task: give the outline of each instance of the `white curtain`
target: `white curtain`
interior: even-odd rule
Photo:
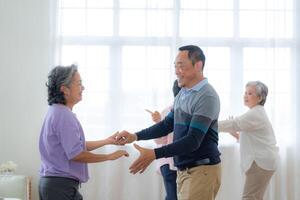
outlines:
[[[221,110],[220,119],[226,118],[230,115],[239,115],[246,110],[242,103],[242,97],[245,83],[250,80],[261,80],[269,86],[270,93],[267,100],[266,109],[275,130],[281,157],[279,167],[266,193],[266,200],[293,200],[300,199],[297,187],[300,178],[298,170],[300,163],[298,155],[300,139],[298,135],[300,115],[299,106],[300,93],[298,88],[300,55],[299,38],[300,0],[257,0],[253,1],[241,0],[118,0],[57,0],[49,1],[51,9],[52,56],[52,65],[77,63],[86,88],[83,101],[76,106],[75,111],[84,128],[87,139],[91,140],[103,138],[119,130],[137,131],[152,124],[149,114],[143,109],[160,110],[172,103],[171,85],[175,78],[173,63],[178,47],[187,44],[197,44],[206,52],[207,60],[204,71],[209,81],[217,90],[221,99]],[[156,172],[154,163],[141,175],[130,175],[128,168],[138,154],[131,145],[124,147],[105,147],[96,152],[107,153],[119,148],[128,149],[131,158],[123,158],[117,161],[89,165],[91,180],[82,186],[81,190],[86,199],[129,200],[164,199],[164,190],[161,178]],[[219,200],[239,200],[242,191],[244,178],[239,169],[239,144],[226,134],[220,132],[220,150],[222,154],[222,184],[218,196]],[[152,148],[154,144],[150,141],[140,143],[144,146]]]

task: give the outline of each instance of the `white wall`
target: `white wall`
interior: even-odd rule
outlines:
[[[11,160],[18,164],[17,173],[33,176],[33,200],[38,199],[37,194],[38,169],[40,164],[38,150],[38,140],[39,132],[44,114],[47,108],[45,80],[47,76],[49,56],[48,49],[48,1],[36,0],[1,0],[0,3],[0,96],[0,163]]]

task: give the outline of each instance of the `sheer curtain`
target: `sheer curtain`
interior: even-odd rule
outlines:
[[[203,48],[208,59],[204,71],[209,81],[217,90],[221,99],[221,120],[231,115],[238,115],[246,110],[241,101],[245,83],[250,80],[261,80],[269,86],[270,93],[266,105],[266,109],[274,128],[280,149],[281,159],[278,170],[273,178],[266,195],[267,200],[300,199],[296,189],[300,177],[297,168],[300,164],[298,153],[300,139],[297,133],[299,129],[299,91],[297,87],[299,83],[299,20],[299,0],[213,0],[57,0],[49,1],[51,9],[52,56],[53,66],[59,64],[68,65],[72,63],[78,64],[85,88],[83,101],[77,105],[74,111],[82,124],[88,140],[104,138],[119,130],[137,131],[152,124],[149,114],[144,109],[161,110],[172,102],[171,84],[175,78],[173,63],[178,47],[187,44],[196,44]],[[128,171],[130,164],[138,155],[131,145],[124,147],[106,147],[97,151],[107,153],[119,148],[127,149],[132,156],[116,161],[90,165],[91,180],[82,186],[82,191],[86,199],[99,199],[118,200],[122,199],[139,200],[163,199],[164,193],[160,176],[156,174],[154,164],[142,175],[130,175]],[[223,177],[218,199],[240,199],[244,177],[239,170],[239,144],[225,133],[220,133],[220,149],[222,153]],[[153,147],[153,142],[138,142],[147,147]]]

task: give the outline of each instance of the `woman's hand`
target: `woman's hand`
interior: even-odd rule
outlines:
[[[235,139],[236,137],[237,142],[239,142],[240,133],[238,132],[229,132]]]
[[[108,155],[110,161],[111,160],[115,160],[123,156],[128,157],[129,155],[127,151],[123,150],[117,150],[119,151],[115,151],[115,152]]]

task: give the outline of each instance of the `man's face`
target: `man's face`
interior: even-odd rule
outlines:
[[[175,73],[178,79],[178,84],[180,87],[184,87],[191,88],[193,85],[195,81],[196,78],[197,80],[197,75],[199,72],[200,71],[196,65],[197,64],[193,65],[191,60],[188,57],[188,51],[179,51],[175,61]]]

